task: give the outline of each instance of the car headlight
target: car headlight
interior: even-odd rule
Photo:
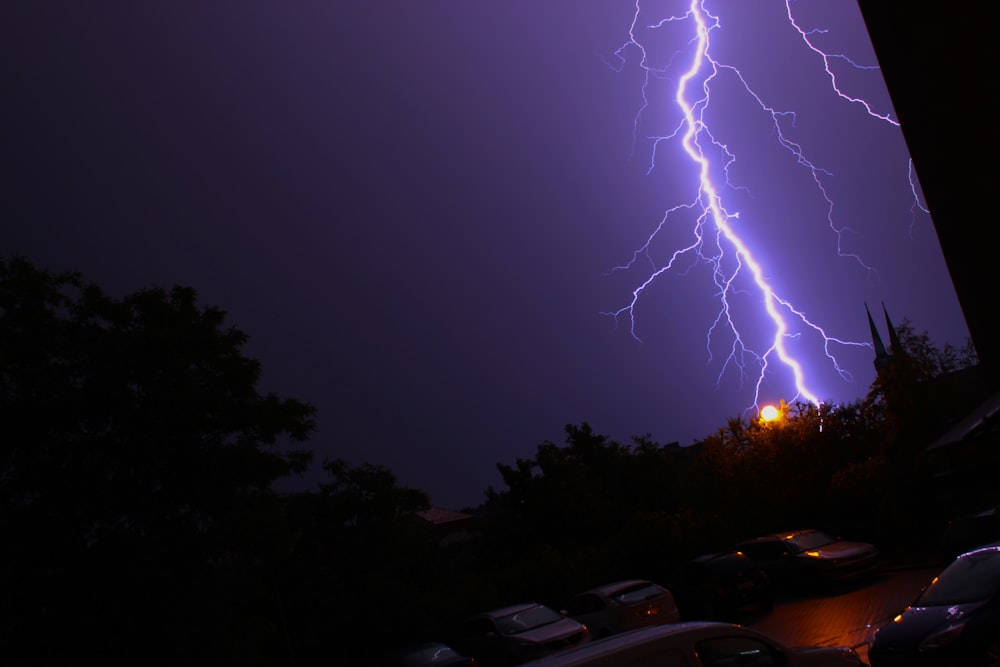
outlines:
[[[919,650],[924,651],[936,650],[954,642],[963,632],[966,624],[964,622],[949,626],[939,631],[934,633],[920,643]]]

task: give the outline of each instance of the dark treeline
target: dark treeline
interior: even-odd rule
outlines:
[[[498,464],[504,488],[489,488],[459,536],[414,514],[429,507],[428,494],[400,486],[391,470],[378,465],[325,461],[326,481],[307,493],[276,494],[272,483],[306,468],[315,410],[306,403],[256,391],[261,366],[241,353],[247,335],[226,323],[223,310],[199,306],[193,289],[147,289],[117,300],[75,274],[53,274],[17,257],[0,261],[0,584],[0,654],[8,664],[41,665],[85,658],[107,664],[369,665],[393,646],[428,639],[446,639],[453,624],[468,612],[534,599],[558,608],[577,590],[619,577],[663,579],[683,560],[760,532],[816,526],[891,548],[908,548],[947,516],[924,486],[936,464],[924,447],[968,408],[969,397],[951,379],[971,369],[972,350],[938,349],[906,323],[898,329],[903,350],[862,401],[838,406],[784,405],[785,418],[769,425],[737,417],[695,446],[661,445],[647,436],[619,444],[584,424],[568,425],[564,443],[542,442],[532,457]]]

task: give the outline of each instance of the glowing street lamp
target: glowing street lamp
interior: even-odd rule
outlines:
[[[781,418],[781,413],[778,408],[773,405],[769,404],[762,407],[760,411],[760,421],[766,423],[775,421]]]

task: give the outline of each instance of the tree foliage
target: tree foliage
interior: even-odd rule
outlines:
[[[323,464],[327,479],[314,490],[276,496],[271,483],[304,468],[311,457],[298,446],[313,431],[313,407],[256,390],[261,366],[242,352],[248,335],[228,325],[223,310],[199,306],[192,288],[146,289],[116,299],[74,273],[50,274],[17,257],[0,261],[0,528],[7,537],[0,545],[0,649],[12,664],[47,664],[84,655],[104,662],[262,664],[370,664],[395,644],[443,637],[463,615],[528,598],[559,607],[576,591],[615,579],[641,577],[665,582],[680,562],[761,532],[809,527],[824,528],[889,545],[916,515],[925,445],[969,405],[959,373],[975,361],[973,348],[936,347],[906,322],[897,329],[900,349],[862,401],[843,405],[782,404],[784,419],[766,424],[741,414],[691,447],[659,444],[646,435],[622,444],[582,423],[566,426],[564,443],[541,442],[532,456],[496,464],[505,488],[489,490],[466,540],[446,545],[438,528],[418,517],[431,501],[425,492],[403,486],[385,466],[334,459]]]
[[[684,474],[686,455],[676,444],[662,446],[647,437],[634,437],[628,446],[595,432],[587,423],[566,426],[565,446],[546,441],[539,445],[533,458],[517,458],[514,465],[497,464],[507,491],[490,490],[485,508],[488,521],[486,535],[497,570],[521,570],[520,561],[553,562],[540,559],[538,553],[559,553],[562,560],[534,586],[552,600],[559,600],[570,593],[574,582],[589,581],[595,584],[618,577],[638,576],[662,577],[677,565],[677,559],[704,546],[709,531],[693,528],[704,515],[700,508],[693,509],[683,501],[692,486]],[[645,547],[635,549],[644,539]],[[572,581],[564,581],[568,572]]]
[[[260,364],[241,353],[248,336],[226,323],[223,310],[199,306],[192,288],[145,289],[116,300],[75,273],[50,273],[17,256],[0,262],[0,413],[0,531],[29,539],[4,539],[0,559],[5,594],[0,633],[8,658],[22,650],[36,662],[39,650],[51,657],[132,655],[141,662],[200,661],[208,655],[245,659],[262,655],[276,623],[269,612],[249,616],[237,608],[251,598],[256,605],[270,596],[257,576],[260,562],[284,547],[281,512],[269,487],[274,480],[305,467],[309,455],[288,445],[309,437],[314,409],[303,402],[257,392]]]
[[[287,512],[298,546],[283,565],[280,580],[288,611],[291,639],[300,660],[313,664],[326,664],[333,649],[341,662],[360,665],[384,648],[387,636],[399,642],[432,632],[432,624],[442,613],[442,605],[438,605],[443,563],[437,557],[437,542],[429,526],[413,514],[430,506],[427,493],[399,485],[393,472],[382,466],[367,463],[356,465],[337,459],[323,463],[329,481],[320,484],[318,491],[297,493],[288,499]],[[335,635],[337,643],[335,650],[330,645]]]
[[[799,403],[792,406],[782,405],[782,419],[769,423],[743,417],[731,418],[727,427],[708,437],[700,444],[692,465],[692,471],[710,492],[701,499],[750,534],[782,530],[819,524],[832,527],[842,514],[829,495],[829,483],[839,470],[868,456],[874,440],[865,430],[860,404],[815,406]]]

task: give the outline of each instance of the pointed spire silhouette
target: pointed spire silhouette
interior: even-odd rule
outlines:
[[[877,357],[886,355],[887,353],[886,349],[880,337],[873,320],[873,319],[866,302],[865,307],[871,332],[874,347]]]
[[[900,356],[905,355],[905,351],[899,339],[896,331],[888,315],[884,302],[882,302],[883,311],[889,334],[891,355]]]
[[[877,330],[866,302],[865,307],[870,327],[875,354],[874,365],[877,372],[880,372],[889,366],[892,360],[891,356],[888,352]],[[891,335],[895,339],[894,331]],[[889,331],[893,331],[891,326]]]

